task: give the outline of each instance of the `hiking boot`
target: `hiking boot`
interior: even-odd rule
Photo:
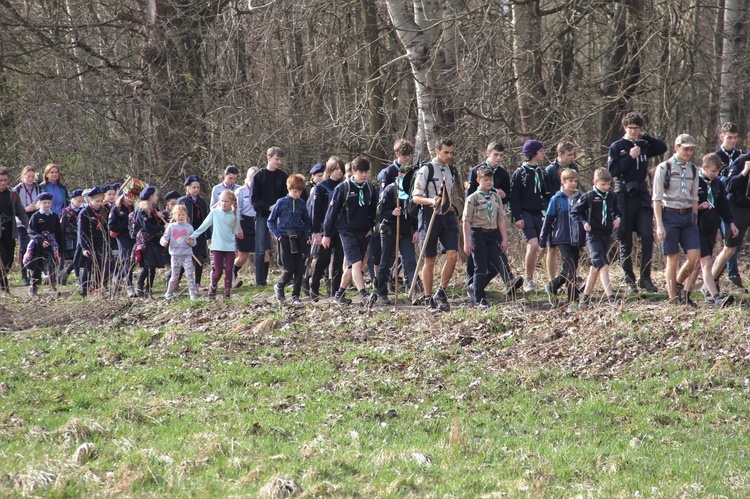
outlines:
[[[145,293],[143,289],[137,288],[136,288],[134,292],[134,297],[142,298],[145,297]]]
[[[732,295],[728,295],[723,297],[717,294],[717,295],[713,297],[713,302],[717,308],[723,308],[730,305],[734,303],[735,299]]]
[[[627,276],[625,280],[626,284],[626,294],[638,294],[639,290],[636,284],[634,279]]]
[[[344,294],[340,294],[336,293],[333,297],[333,303],[342,306],[349,305],[353,302],[352,301],[344,296]]]
[[[680,304],[693,308],[697,308],[697,304],[691,300],[690,296],[690,292],[689,292],[682,287],[679,291],[679,300]]]
[[[362,296],[362,305],[367,308],[370,309],[376,302],[379,296],[375,293],[370,293],[372,294]]]
[[[274,286],[275,297],[279,303],[284,303],[285,301],[284,287],[279,284],[281,283],[275,283]]]
[[[30,285],[29,288],[28,292],[30,297],[36,297],[38,296],[37,287],[36,285]]]
[[[208,298],[212,300],[216,298],[216,287],[210,285],[208,291]]]
[[[705,285],[701,287],[700,291],[703,296],[705,301],[710,303],[714,303],[715,302],[717,297],[720,297],[718,293],[716,296],[711,296],[709,291],[708,290]]]
[[[511,296],[515,296],[516,292],[523,286],[524,280],[522,276],[517,276],[510,282],[506,288],[506,295]]]
[[[552,282],[551,281],[546,284],[545,283],[544,289],[548,297],[548,301],[550,305],[555,306],[555,300],[556,292],[553,288]]]
[[[440,311],[439,307],[434,298],[435,297],[429,296],[424,296],[424,301],[426,305],[427,311],[433,313]]]
[[[302,303],[299,297],[293,296],[290,303],[293,306],[302,306]]]
[[[526,292],[536,292],[537,290],[536,286],[531,278],[524,278],[523,283],[523,291]]]
[[[378,295],[377,300],[377,301],[386,306],[393,305],[393,301],[390,300],[387,295]]]
[[[491,306],[490,305],[486,299],[483,298],[478,302],[477,307],[481,309],[487,309]]]
[[[424,296],[418,296],[412,301],[412,305],[415,306],[421,306],[425,305],[426,301],[426,297]]]
[[[165,297],[166,300],[172,300],[175,298],[175,294],[171,292],[167,292],[164,297]]]
[[[444,289],[442,287],[438,287],[434,295],[434,298],[438,305],[439,311],[446,312],[450,311],[450,307],[447,296]]]
[[[645,278],[647,279],[641,278],[639,281],[638,285],[644,290],[650,293],[656,293],[659,291],[658,289],[651,280],[652,279]]]
[[[729,278],[729,280],[731,284],[730,289],[731,287],[732,291],[744,293],[746,290],[744,286],[743,282],[740,276],[737,276]]]

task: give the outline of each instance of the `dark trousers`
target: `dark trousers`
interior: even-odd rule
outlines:
[[[31,273],[31,285],[36,286],[42,281],[42,272],[44,271],[49,277],[52,283],[54,281],[56,274],[55,270],[57,264],[55,260],[54,254],[51,248],[44,248],[40,246],[36,246],[32,260],[29,262],[28,269]]]
[[[28,278],[27,269],[23,265],[23,257],[26,252],[31,239],[26,228],[19,225],[18,228],[19,255],[18,256],[19,265],[21,268],[21,274],[22,278]],[[12,254],[11,257],[12,260]]]
[[[280,253],[283,270],[279,282],[280,286],[284,287],[293,281],[292,296],[299,298],[303,278],[305,271],[305,261],[309,250],[307,244],[304,240],[298,239],[298,249],[297,253],[292,253],[289,237],[284,235],[280,238]]]
[[[374,280],[378,274],[375,270],[375,266],[379,266],[381,258],[382,253],[381,242],[379,236],[378,238],[376,233],[373,238],[371,237],[369,248],[367,264],[367,268],[369,273],[372,280]]]
[[[388,283],[391,272],[391,268],[395,259],[395,253],[396,233],[395,229],[385,225],[381,230],[380,236],[381,256],[379,263],[379,268],[377,278],[377,294],[381,296],[388,296]],[[399,252],[401,256],[404,269],[406,274],[407,286],[409,286],[416,270],[416,265],[414,245],[412,242],[412,234],[400,235],[399,246]]]
[[[108,248],[97,248],[91,251],[89,257],[82,256],[83,270],[81,281],[82,294],[87,295],[92,285],[105,289],[108,287],[109,273],[109,253]]]
[[[213,269],[211,276],[211,286],[212,290],[216,290],[219,281],[223,273],[225,278],[224,281],[224,296],[229,297],[231,293],[234,260],[236,255],[234,251],[212,251]]]
[[[507,286],[513,280],[514,276],[511,270],[506,254],[500,251],[500,260],[501,264],[500,269],[500,277]],[[467,288],[471,287],[474,282],[475,265],[472,257],[467,259],[466,272]],[[502,242],[500,236],[498,235],[497,243],[499,248],[500,243]]]
[[[619,242],[619,255],[620,263],[626,278],[635,282],[635,278],[632,260],[633,232],[637,232],[641,239],[641,251],[640,280],[651,280],[651,266],[653,255],[654,238],[653,233],[653,211],[651,207],[642,205],[641,196],[629,196],[625,193],[618,193],[618,204],[622,217],[619,227],[615,235]]]
[[[567,244],[561,244],[557,246],[562,260],[562,269],[559,275],[553,278],[551,282],[551,286],[555,293],[563,286],[566,286],[568,300],[572,302],[577,300],[576,272],[580,256],[580,247]]]
[[[492,279],[499,274],[501,269],[500,252],[497,235],[495,232],[487,232],[473,228],[470,233],[471,242],[473,247],[472,254],[472,259],[474,262],[474,299],[476,303],[482,299],[486,299],[486,287]]]
[[[338,234],[331,237],[331,242],[329,247],[325,248],[321,246],[318,247],[318,258],[312,273],[310,290],[316,294],[319,294],[320,280],[327,272],[332,258],[333,260],[331,283],[331,288],[333,293],[339,289],[343,273],[343,266],[344,254],[342,242]]]
[[[144,292],[150,295],[152,291],[156,273],[157,266],[151,266],[145,265],[142,269],[137,284],[137,290]]]
[[[8,277],[12,266],[16,243],[15,239],[11,237],[11,231],[3,231],[3,233],[0,237],[0,291],[8,291],[9,289]]]
[[[265,254],[265,250],[270,249],[270,231],[267,226],[268,216],[264,217],[256,214],[255,221],[255,251],[254,255],[255,269],[255,274],[256,286],[267,285],[268,266],[264,262]]]

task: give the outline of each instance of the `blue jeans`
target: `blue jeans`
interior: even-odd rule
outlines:
[[[268,269],[264,260],[266,250],[270,249],[270,232],[267,225],[268,216],[263,216],[257,215],[255,218],[255,251],[254,255],[255,267],[255,275],[256,285],[266,286],[267,282]]]

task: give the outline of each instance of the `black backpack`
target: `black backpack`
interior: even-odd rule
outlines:
[[[672,164],[668,159],[666,162],[666,170],[664,182],[664,190],[666,191],[669,187],[671,178],[672,168]],[[692,168],[693,177],[693,181],[697,181],[697,167],[691,162],[690,164]]]

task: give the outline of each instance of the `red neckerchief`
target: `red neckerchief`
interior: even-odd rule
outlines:
[[[33,197],[35,192],[38,194],[38,187],[36,183],[33,183],[33,186],[31,190],[27,189],[25,184],[21,183],[25,191],[29,201],[29,204],[33,204],[35,201]]]
[[[94,210],[93,207],[90,207],[96,218],[97,222],[97,224],[95,230],[101,230],[102,228],[102,223],[101,216],[99,212],[99,210]]]
[[[191,201],[194,207],[193,216],[194,220],[197,216],[197,219],[201,219],[201,213],[200,206],[196,199],[194,199],[191,195]]]

